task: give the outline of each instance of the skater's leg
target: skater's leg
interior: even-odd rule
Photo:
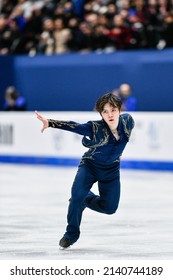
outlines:
[[[118,207],[120,196],[120,180],[118,175],[117,177],[112,180],[108,181],[99,181],[98,183],[99,191],[99,195],[95,195],[94,193],[90,192],[88,194],[85,201],[87,207],[93,210],[98,212],[107,214],[111,214],[115,213]]]
[[[71,196],[68,210],[67,219],[68,224],[64,236],[65,237],[71,240],[72,243],[76,242],[79,237],[80,233],[80,226],[82,215],[82,214],[84,207],[84,200],[92,186],[95,181],[94,177],[91,175],[87,167],[88,166],[82,165],[81,167],[80,165],[74,181],[72,188]]]

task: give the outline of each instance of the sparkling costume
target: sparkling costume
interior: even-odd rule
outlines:
[[[49,119],[49,127],[61,129],[73,132],[84,136],[82,140],[82,144],[89,149],[82,157],[72,186],[71,195],[68,211],[67,220],[67,227],[64,236],[70,240],[72,244],[77,241],[80,235],[80,226],[83,210],[87,207],[95,211],[106,214],[111,214],[115,213],[118,207],[120,196],[120,157],[130,137],[131,132],[134,126],[134,120],[129,113],[119,115],[119,121],[117,129],[119,136],[119,140],[116,139],[106,122],[103,119],[98,121],[91,121],[81,124],[71,121],[61,121]],[[94,182],[98,182],[99,195],[96,195],[90,191]]]

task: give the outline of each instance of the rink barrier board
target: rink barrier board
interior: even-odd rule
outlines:
[[[34,112],[0,112],[0,163],[35,164],[63,166],[77,166],[82,156],[86,151],[86,149],[81,142],[83,136],[58,129],[48,129],[42,134],[40,132],[42,125],[36,118]],[[133,130],[129,141],[121,158],[121,167],[128,169],[164,170],[173,171],[173,166],[172,141],[173,137],[173,112],[167,112],[161,113],[159,112],[130,112],[135,121],[135,126]],[[50,118],[60,120],[72,120],[81,123],[85,123],[89,120],[97,120],[101,117],[95,112],[41,112],[45,118]]]
[[[41,157],[21,156],[0,156],[0,163],[22,164],[41,165],[45,165],[65,167],[75,167],[79,165],[80,161],[80,159],[76,158],[63,158],[45,157]],[[173,171],[173,162],[167,162],[159,161],[155,162],[147,161],[140,161],[126,160],[122,160],[121,163],[121,168],[124,169],[148,170],[163,171]]]

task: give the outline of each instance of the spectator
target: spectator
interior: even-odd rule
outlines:
[[[53,34],[54,30],[54,23],[52,19],[50,18],[46,18],[43,22],[43,29],[41,35],[40,33],[39,41],[37,47],[37,52],[42,53],[49,55],[54,53],[54,38]]]
[[[71,38],[71,33],[69,28],[66,28],[64,22],[62,18],[59,18],[54,21],[54,33],[55,47],[55,51],[54,51],[56,54],[65,53],[69,52],[68,47],[68,42]]]
[[[8,49],[9,46],[7,40],[8,42],[9,35],[8,28],[6,24],[6,19],[2,16],[0,16],[0,54],[8,54],[9,50]]]
[[[160,10],[159,5],[159,3],[155,0],[149,0],[147,9],[145,15],[145,24],[147,40],[147,47],[150,48],[157,48],[157,47],[159,43],[163,27],[164,22],[163,20],[165,13],[165,9],[161,8]],[[166,0],[165,3],[167,2]]]
[[[12,19],[9,23],[9,28],[4,35],[4,38],[6,42],[7,52],[10,53],[12,53],[10,52],[16,53],[17,47],[20,41],[20,33],[17,22],[15,19]]]
[[[70,29],[71,33],[71,35],[67,43],[68,47],[69,48],[71,52],[75,52],[79,51],[80,47],[79,45],[81,40],[81,36],[82,36],[81,32],[79,28],[79,20],[76,18],[74,17],[70,19],[68,23],[68,28]]]
[[[79,51],[82,53],[87,53],[92,51],[93,47],[93,37],[92,28],[89,23],[88,23],[84,21],[80,23],[79,27],[80,33],[81,31],[80,35],[79,46]]]
[[[93,34],[93,50],[99,52],[105,52],[107,51],[109,47],[109,42],[111,46],[111,42],[107,35],[106,37],[105,31],[105,27],[103,25],[99,24],[95,26],[93,30],[94,31]]]
[[[132,92],[131,86],[129,84],[125,83],[123,83],[123,85],[122,83],[117,91],[115,89],[114,94],[117,95],[118,95],[122,102],[122,111],[136,111],[137,109],[137,102],[136,98],[131,96]]]
[[[77,0],[17,0],[4,0],[1,5],[0,26],[0,55],[13,54],[34,54],[41,53],[48,54],[72,52],[112,52],[118,50],[141,49],[161,49],[173,47],[173,12],[173,0],[137,0],[133,1],[129,0],[118,0],[114,1],[110,0]],[[47,18],[54,22],[53,30],[45,34],[44,23]]]
[[[114,17],[117,13],[117,6],[113,3],[109,3],[111,4],[108,4],[107,8],[106,15],[110,22],[112,22]]]
[[[25,111],[26,109],[26,101],[24,97],[20,96],[19,92],[18,92],[14,86],[8,86],[5,92],[5,97],[4,110],[7,111]]]
[[[117,14],[119,15],[115,15],[113,21],[113,25],[112,29],[107,32],[108,37],[112,40],[112,46],[116,47],[115,48],[115,49],[120,50],[130,49],[133,41],[132,39],[133,39],[132,29],[126,24],[122,16],[123,15]]]
[[[2,0],[4,1],[0,1],[1,14],[5,15],[10,16],[10,15],[12,12],[16,4],[17,4],[17,0],[12,0],[14,1],[8,0]]]
[[[161,37],[159,43],[157,47],[160,49],[163,49],[164,47],[171,48],[173,47],[173,16],[172,14],[168,14],[164,17],[163,22],[164,20],[163,28],[161,33]]]

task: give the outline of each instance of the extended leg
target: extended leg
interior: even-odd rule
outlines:
[[[92,186],[95,181],[94,177],[90,173],[88,169],[85,165],[81,165],[78,169],[72,188],[72,190],[70,202],[68,210],[67,219],[68,224],[66,230],[66,234],[65,232],[64,237],[68,238],[72,243],[76,242],[79,237],[80,233],[80,226],[82,215],[82,214],[84,207],[84,200]]]

